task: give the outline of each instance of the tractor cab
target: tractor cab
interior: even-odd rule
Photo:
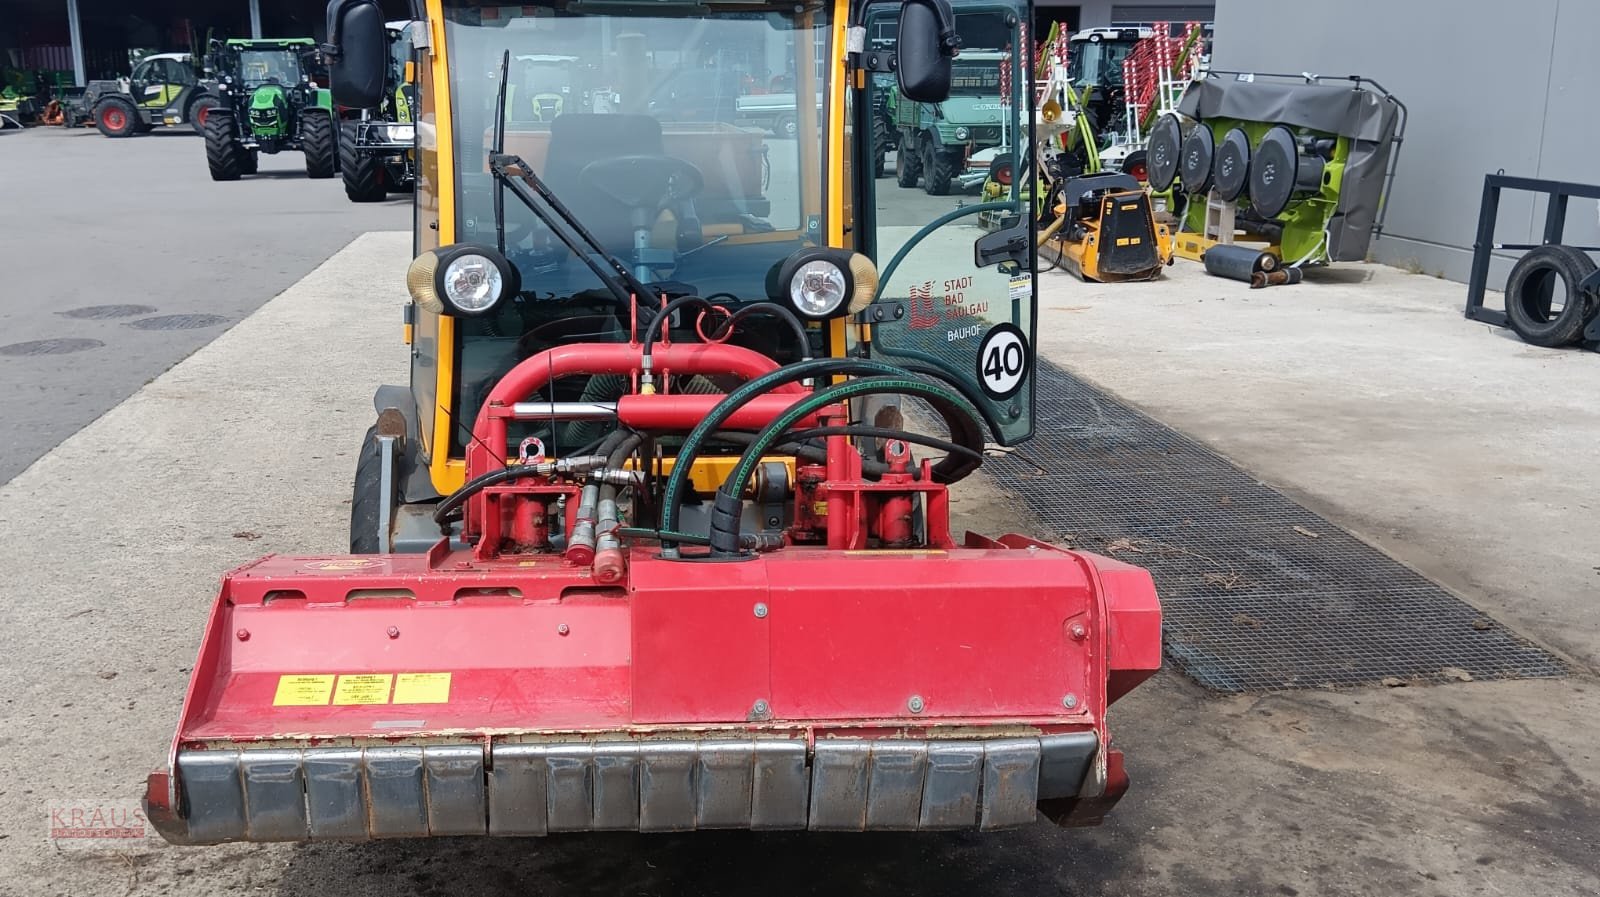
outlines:
[[[1015,196],[975,205],[959,197],[918,198],[871,174],[883,131],[872,126],[885,91],[898,92],[893,33],[868,53],[851,54],[839,34],[849,13],[825,4],[557,4],[527,7],[440,3],[432,45],[419,49],[417,251],[429,260],[458,246],[487,250],[498,291],[469,307],[419,299],[406,309],[412,347],[412,383],[383,393],[378,402],[405,412],[392,485],[358,500],[353,548],[425,551],[439,536],[430,508],[467,481],[473,426],[499,382],[526,360],[569,343],[637,344],[655,310],[678,297],[702,297],[709,308],[678,311],[660,326],[662,341],[735,345],[784,364],[810,358],[855,356],[926,364],[961,382],[999,444],[1024,440],[1032,431],[1031,353],[1035,295],[1025,263],[1031,236]],[[1002,69],[1026,70],[1016,37],[1021,5],[958,3],[953,19],[964,46],[1007,48],[956,56],[947,98],[976,120],[946,129],[944,153],[1030,137],[1023,78],[1009,80],[1001,98]],[[487,450],[512,456],[531,438],[553,455],[584,449],[606,432],[604,423],[528,415],[509,422],[504,442]],[[797,115],[793,137],[734,120],[723,112],[743,95],[793,77],[793,97],[814,97],[814,115]],[[635,387],[623,377],[596,376],[553,383],[540,398],[558,403],[614,403]],[[1012,255],[978,261],[979,211],[1013,217]],[[811,268],[834,293],[811,299],[779,276],[816,256]],[[873,3],[854,15],[896,23],[900,3]],[[721,390],[714,379],[688,378],[670,389]],[[987,372],[979,356],[995,328],[1017,343],[989,341]],[[796,328],[760,308],[775,304],[800,321]],[[719,332],[730,317],[748,323]],[[582,226],[579,234],[551,204]]]
[[[716,829],[964,830],[1097,822],[1129,784],[1105,710],[1160,666],[1160,609],[1145,571],[1016,535],[951,535],[949,488],[984,463],[986,443],[1016,444],[1033,431],[1035,309],[1032,217],[1003,197],[1017,222],[990,234],[959,199],[877,187],[871,91],[889,73],[904,102],[943,103],[961,46],[1003,47],[1030,13],[1025,4],[936,0],[755,2],[551,0],[515,5],[427,0],[418,32],[416,255],[405,272],[411,383],[382,389],[357,465],[350,554],[265,558],[227,575],[207,626],[167,765],[147,781],[147,818],[173,843]],[[331,0],[327,48],[339,106],[372,109],[383,97],[386,54],[381,7],[373,0]],[[793,135],[724,119],[714,93],[656,89],[690,80],[742,91],[775,84],[799,102]],[[1001,126],[1027,144],[1028,95],[1013,84]],[[523,63],[555,58],[564,79],[529,83]],[[866,25],[882,9],[896,30],[868,50]],[[1010,40],[1012,72],[1028,71],[1026,42]]]

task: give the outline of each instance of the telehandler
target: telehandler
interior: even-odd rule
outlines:
[[[1160,666],[1160,607],[1146,571],[1019,535],[951,537],[949,487],[982,464],[986,441],[1015,445],[1034,432],[1034,216],[994,234],[973,226],[986,204],[956,205],[930,222],[874,195],[870,84],[889,71],[905,98],[939,103],[961,44],[996,47],[1030,15],[1026,2],[895,0],[897,42],[869,50],[860,29],[872,4],[845,0],[767,2],[554,0],[511,6],[428,0],[414,9],[419,79],[416,257],[405,273],[411,384],[379,388],[353,494],[351,554],[264,558],[227,574],[207,625],[167,764],[147,781],[147,818],[172,843],[715,829],[947,830],[1097,822],[1129,784],[1107,727],[1107,708]],[[797,95],[824,97],[821,117],[802,116],[792,141],[647,98],[673,69],[722,67],[795,73]],[[374,0],[333,0],[328,31],[336,103],[371,109],[385,88],[384,16]],[[517,58],[554,55],[581,59],[559,115],[512,121],[504,101]],[[1017,92],[1013,127],[1030,127],[1029,96]],[[916,414],[944,425],[946,436],[904,422]]]

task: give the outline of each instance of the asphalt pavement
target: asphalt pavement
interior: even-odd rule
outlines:
[[[41,129],[0,133],[0,172],[6,174],[0,208],[0,383],[0,422],[0,484],[13,478],[41,455],[281,292],[362,232],[411,229],[410,195],[395,195],[382,204],[350,204],[338,180],[308,180],[299,152],[261,157],[260,174],[231,184],[210,181],[200,138],[189,129],[163,129],[128,139],[107,139],[93,129]]]

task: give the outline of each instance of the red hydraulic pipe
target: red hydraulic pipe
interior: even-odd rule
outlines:
[[[531,397],[553,380],[568,376],[602,374],[633,374],[639,370],[642,347],[625,343],[583,343],[556,347],[523,360],[499,380],[479,409],[467,458],[469,478],[505,464],[505,419],[493,413]],[[777,362],[757,352],[734,345],[693,343],[657,344],[652,353],[654,370],[663,374],[733,375],[748,381],[778,368]],[[798,394],[804,391],[800,385],[791,383],[773,389],[774,393]]]
[[[687,432],[707,416],[715,405],[727,397],[720,394],[674,394],[670,395],[625,395],[617,401],[617,417],[621,423],[639,430],[666,430]],[[764,427],[805,395],[801,394],[770,394],[755,396],[734,412],[723,426],[727,429],[755,430]],[[818,416],[813,412],[795,423],[797,427],[814,426]]]

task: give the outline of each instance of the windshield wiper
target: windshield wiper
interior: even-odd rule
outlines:
[[[624,313],[629,312],[634,298],[662,297],[639,280],[620,259],[607,250],[554,194],[521,157],[504,151],[507,89],[511,51],[506,50],[503,55],[497,99],[497,108],[493,144],[489,157],[489,168],[496,182],[494,206],[497,247],[503,255],[505,251],[503,192],[508,189],[532,212],[576,255],[590,268],[613,295]],[[641,319],[647,318],[646,305],[640,304]]]

